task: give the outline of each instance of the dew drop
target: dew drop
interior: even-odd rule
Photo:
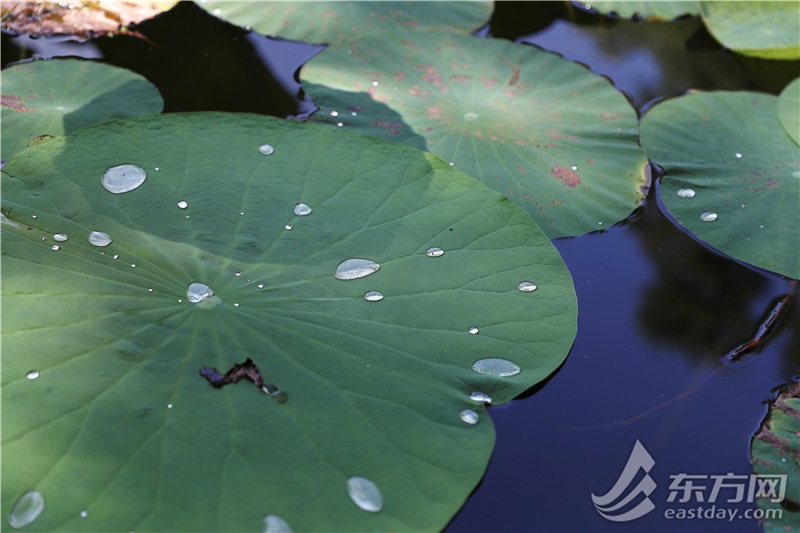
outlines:
[[[234,274],[236,277],[240,277],[242,274],[243,273],[239,270],[238,270],[234,272]]]
[[[572,165],[571,168],[571,170],[576,171],[578,170],[578,166],[576,165]]]
[[[716,213],[712,212],[705,212],[700,215],[700,219],[705,222],[712,222],[716,220],[717,220],[718,216]]]
[[[192,303],[198,303],[212,296],[215,292],[205,284],[197,282],[193,282],[188,287],[186,293],[188,301]]]
[[[179,201],[178,203],[177,201],[177,206],[181,209],[185,209],[188,207],[188,203],[185,201]]]
[[[29,380],[35,380],[39,378],[41,374],[37,371],[32,371],[34,370],[30,371],[26,374],[26,378]]]
[[[379,82],[378,81],[374,81],[373,80],[372,85],[377,87],[379,84]]]
[[[475,391],[470,394],[470,399],[477,402],[486,403],[492,403],[492,398],[488,394],[479,391]]]
[[[518,284],[518,290],[524,292],[531,292],[536,290],[537,286],[533,283],[529,281],[523,281]]]
[[[354,111],[352,113],[351,111],[351,116],[355,117],[358,116],[358,113]]]
[[[272,154],[273,152],[274,154],[274,149],[271,145],[267,144],[262,144],[264,145],[259,146],[258,151],[262,154],[267,156]]]
[[[264,528],[263,533],[293,533],[292,530],[286,521],[276,515],[267,515],[264,520]]]
[[[738,152],[737,153],[736,151],[735,156],[737,159],[741,159],[743,156],[743,154]]]
[[[338,111],[333,110],[333,111],[330,112],[330,116],[333,117],[337,117],[339,115]]]
[[[238,303],[234,303],[234,305],[233,303],[234,307],[238,307],[241,305]]]
[[[57,251],[61,248],[57,245],[52,245],[51,248],[53,251]]]
[[[59,242],[63,242],[68,240],[68,236],[62,233],[58,233],[53,235],[54,240]]]
[[[32,216],[33,219],[36,219],[37,217],[36,213],[35,215],[34,213]]]
[[[369,512],[379,512],[383,506],[383,498],[377,486],[371,480],[361,477],[355,476],[348,479],[347,484],[347,488],[348,494],[354,503],[360,508]]]
[[[313,208],[304,203],[299,203],[295,206],[293,211],[295,215],[301,216],[305,216],[311,214]]]
[[[130,265],[132,268],[136,268],[136,264],[132,264]]]
[[[148,292],[153,292],[154,289],[152,288],[148,288]]]
[[[371,291],[368,291],[368,292],[364,294],[364,298],[366,301],[373,302],[379,301],[383,299],[384,299],[384,295],[380,292],[375,290]]]
[[[487,358],[478,360],[472,365],[472,370],[477,373],[502,377],[507,377],[516,375],[521,371],[520,367],[511,361],[500,358]]]
[[[466,121],[473,121],[477,119],[478,117],[479,116],[475,113],[473,112],[469,112],[464,114],[463,119]]]
[[[88,516],[88,512],[86,510],[82,510],[80,513],[80,515],[83,519],[84,518]]]
[[[471,334],[475,335],[479,333],[479,329],[477,327],[473,326],[472,326],[468,328],[468,332]]]
[[[174,404],[171,403],[167,404],[167,408],[170,409],[174,408],[173,407],[173,405]]]
[[[256,286],[258,287],[256,288],[263,289],[265,285],[263,284],[265,283],[260,283]]]
[[[455,163],[452,161],[450,162],[449,163],[450,166],[454,166]]]
[[[103,175],[101,183],[104,188],[110,192],[116,194],[124,193],[134,190],[143,184],[146,178],[146,171],[137,165],[129,164],[124,164],[108,168]]]
[[[479,419],[479,415],[474,411],[469,409],[465,409],[460,412],[460,418],[466,423],[472,425],[477,424]]]
[[[44,509],[44,499],[40,492],[34,491],[28,491],[21,496],[14,505],[9,516],[9,524],[16,529],[24,527],[35,521]]]
[[[683,198],[691,198],[695,197],[696,193],[693,189],[689,188],[681,188],[676,193],[678,197]]]
[[[337,122],[336,125],[338,127],[342,127],[344,126],[343,122]]]
[[[351,258],[343,261],[338,265],[334,274],[336,279],[345,280],[349,280],[361,278],[372,274],[380,269],[380,265],[372,260],[357,258]]]
[[[441,248],[437,247],[431,247],[425,251],[426,255],[430,257],[438,257],[442,256],[445,252]]]
[[[104,247],[110,244],[112,240],[108,234],[104,232],[97,231],[93,231],[88,235],[88,240],[92,245],[100,247]]]
[[[115,254],[113,257],[113,259],[118,259],[119,256]]]
[[[292,225],[286,224],[284,227],[287,231],[292,229]]]

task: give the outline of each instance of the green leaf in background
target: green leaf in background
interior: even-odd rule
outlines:
[[[467,32],[475,31],[487,22],[492,12],[493,2],[483,0],[436,2],[383,1],[379,2],[347,2],[339,1],[279,2],[215,1],[199,1],[200,6],[215,15],[237,25],[250,27],[260,33],[290,39],[315,43],[341,43],[370,34],[380,34],[385,31],[403,27],[417,29],[436,29]]]
[[[603,0],[599,1],[594,1],[589,4],[592,8],[601,13],[607,13],[616,12],[620,17],[631,18],[637,14],[649,21],[669,21],[687,14],[692,15],[699,14],[698,6],[696,1],[646,1]]]
[[[789,60],[800,59],[800,1],[723,1],[699,1],[701,15],[710,33],[724,46],[740,54],[768,59]]]
[[[766,497],[757,498],[758,505],[764,512],[777,511],[776,516],[768,519],[762,524],[766,533],[795,531],[798,523],[798,514],[796,510],[800,505],[800,429],[800,383],[795,382],[782,388],[775,401],[770,404],[768,413],[751,443],[751,451],[754,474],[764,476],[768,479],[775,479],[775,476],[787,475],[784,485],[785,491],[785,506]]]
[[[44,135],[57,135],[109,120],[162,111],[163,102],[157,88],[141,76],[128,70],[96,62],[73,59],[24,62],[2,70],[2,105],[1,118],[3,131],[2,146],[2,158],[5,162],[36,137]]]
[[[778,102],[778,115],[781,123],[785,130],[796,143],[800,146],[800,78],[797,78],[784,88],[779,97]]]
[[[302,85],[320,108],[316,116],[342,124],[347,129],[407,144],[433,152],[524,207],[550,238],[575,235],[605,228],[629,215],[643,198],[645,156],[637,141],[637,115],[623,94],[602,77],[577,64],[537,48],[504,41],[433,31],[429,32],[392,32],[330,47],[301,69]]]
[[[199,113],[139,117],[99,125],[28,148],[9,162],[3,172],[2,507],[5,519],[33,515],[41,495],[45,509],[25,531],[257,531],[286,523],[295,531],[421,531],[442,529],[481,479],[491,453],[495,433],[483,402],[503,404],[552,373],[565,359],[576,333],[576,298],[570,275],[554,246],[519,207],[431,154],[327,127],[246,114]],[[264,380],[289,396],[285,403],[277,403],[245,379],[216,389],[199,372],[213,367],[221,374],[251,358]]]
[[[720,251],[737,259],[795,279],[800,278],[800,155],[796,144],[786,135],[777,115],[778,97],[749,92],[715,92],[693,94],[668,100],[653,107],[642,119],[641,142],[651,160],[665,170],[660,189],[663,202],[678,222],[699,239]]]

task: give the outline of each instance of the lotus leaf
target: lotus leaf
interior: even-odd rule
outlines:
[[[648,20],[661,20],[668,21],[689,14],[699,14],[698,6],[696,1],[672,1],[668,2],[660,1],[637,1],[604,0],[600,1],[594,1],[586,5],[602,13],[606,13],[617,12],[621,17],[631,18],[638,14]]]
[[[779,96],[778,105],[778,112],[781,123],[785,130],[795,142],[800,146],[800,78],[797,78],[786,86]]]

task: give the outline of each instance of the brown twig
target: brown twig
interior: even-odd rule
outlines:
[[[798,280],[791,280],[788,293],[777,300],[765,317],[761,323],[756,333],[752,339],[739,345],[726,354],[726,358],[730,361],[736,362],[740,361],[743,357],[758,350],[769,337],[773,334],[783,317],[788,311],[798,284]]]

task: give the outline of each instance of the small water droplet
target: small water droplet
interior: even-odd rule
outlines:
[[[717,220],[718,216],[716,213],[712,212],[705,212],[700,215],[700,219],[705,222],[712,222],[716,220]]]
[[[479,415],[474,411],[469,409],[465,409],[460,412],[460,418],[466,423],[472,425],[477,424],[479,419]]]
[[[336,125],[338,127],[343,127],[344,125],[344,123],[342,122],[337,122]]]
[[[132,268],[136,268],[136,264],[132,264],[130,265]]]
[[[46,241],[49,239],[46,237],[42,237],[42,241]]]
[[[52,245],[51,248],[53,251],[57,251],[61,248],[57,245]]]
[[[454,166],[455,163],[452,161],[450,161],[449,164],[450,166]]]
[[[173,407],[173,405],[174,404],[171,403],[167,404],[167,408],[170,409],[174,408]]]
[[[743,154],[738,152],[737,153],[736,151],[735,156],[737,159],[741,159],[743,156]]]
[[[241,215],[239,216],[244,216],[245,213],[243,212],[238,213]]]
[[[177,201],[177,206],[181,209],[185,209],[188,207],[188,203],[185,201],[179,201],[178,203]]]
[[[477,120],[478,116],[476,113],[472,112],[468,112],[464,114],[463,119],[466,121],[472,121]]]
[[[32,216],[33,219],[36,219],[37,217],[36,213],[35,215],[34,213]]]
[[[369,512],[379,512],[383,506],[383,498],[376,484],[370,480],[362,477],[355,476],[348,479],[347,484],[347,490],[348,494],[354,503],[360,508]]]
[[[234,307],[238,307],[241,305],[238,303],[234,303],[234,305],[233,303]]]
[[[578,166],[576,165],[572,165],[571,168],[571,170],[576,171],[578,170]]]
[[[338,265],[334,274],[336,279],[345,280],[349,280],[361,278],[372,274],[380,269],[380,265],[372,260],[357,258],[352,258],[343,261]]]
[[[479,333],[479,329],[477,327],[473,326],[472,326],[468,328],[468,331],[469,333],[474,335]]]
[[[373,87],[374,86],[378,86],[379,84],[380,83],[376,80],[372,82]]]
[[[53,239],[56,241],[60,242],[64,242],[68,240],[68,236],[66,234],[62,233],[58,233],[53,235]]]
[[[258,287],[256,288],[263,289],[265,285],[263,284],[265,283],[260,283],[256,286]]]
[[[284,227],[287,231],[292,229],[292,225],[288,224],[287,223]]]
[[[438,257],[442,256],[445,252],[441,248],[437,247],[430,247],[425,252],[427,256],[432,257]]]
[[[236,277],[240,277],[242,274],[243,273],[239,270],[238,270],[234,272],[234,274]]]
[[[222,11],[220,8],[215,8],[212,10],[212,14],[216,16],[217,16],[221,15]]]
[[[746,208],[746,204],[743,203],[739,206],[742,208]]]
[[[375,290],[371,291],[368,291],[368,292],[364,294],[364,298],[366,301],[375,302],[384,299],[384,295],[380,292]]]
[[[92,245],[100,247],[104,247],[108,245],[112,242],[111,238],[107,233],[98,231],[93,231],[88,235],[88,240]]]
[[[116,194],[126,193],[135,189],[142,185],[146,178],[146,171],[137,165],[129,164],[124,164],[108,168],[103,175],[101,182],[103,187],[110,192]]]
[[[276,515],[267,515],[264,520],[264,528],[263,533],[293,533],[292,530],[286,521]]]
[[[487,358],[478,360],[472,365],[472,370],[477,373],[502,377],[507,377],[516,375],[521,371],[520,367],[511,361],[500,358]]]
[[[152,288],[148,288],[148,292],[153,292],[154,289]]]
[[[14,505],[9,516],[9,524],[16,529],[23,528],[36,520],[44,509],[44,497],[37,491],[28,491],[21,496]]]
[[[295,206],[293,211],[295,215],[304,216],[308,215],[312,213],[312,208],[304,203],[299,203],[295,205]]]
[[[488,394],[479,391],[475,391],[470,394],[470,399],[477,402],[486,403],[492,403],[492,398]]]
[[[351,111],[351,116],[355,117],[358,116],[358,113],[354,111],[352,113]]]
[[[518,284],[518,290],[524,292],[531,292],[536,290],[537,286],[533,283],[529,281],[523,281]]]
[[[160,167],[154,167],[155,172],[156,171],[160,171]]]
[[[266,155],[270,155],[274,153],[274,149],[271,145],[267,144],[262,144],[258,149],[261,154]]]
[[[335,117],[337,117],[339,115],[338,111],[333,110],[333,111],[330,112],[330,116]]]
[[[86,510],[82,510],[80,513],[80,515],[83,519],[84,518],[88,516],[88,512]]]
[[[197,282],[193,282],[188,286],[186,294],[189,302],[194,303],[200,302],[212,296],[215,292],[205,284]]]
[[[119,256],[116,254],[113,256],[113,259],[116,259],[114,260],[118,259]]]
[[[678,197],[683,198],[691,198],[695,197],[696,193],[694,189],[688,188],[681,188],[676,193]]]
[[[35,380],[39,378],[40,374],[38,371],[36,371],[32,370],[32,371],[27,372],[26,377],[29,380]]]

